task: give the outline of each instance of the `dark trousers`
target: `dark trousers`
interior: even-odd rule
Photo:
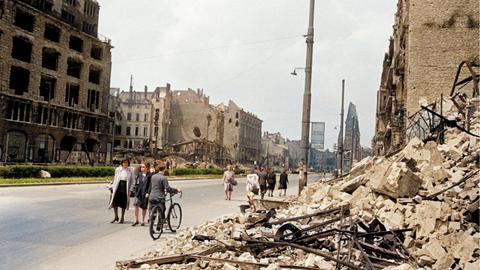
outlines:
[[[159,206],[160,216],[161,219],[165,219],[165,212],[166,208],[165,201],[164,199],[159,201],[153,200],[150,201],[149,210],[150,213],[155,206]]]

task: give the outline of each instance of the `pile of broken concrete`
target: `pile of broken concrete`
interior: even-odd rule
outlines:
[[[220,218],[198,226],[180,231],[175,237],[164,242],[162,246],[141,258],[117,263],[117,268],[168,269],[378,269],[480,269],[479,195],[480,177],[480,139],[454,128],[444,131],[445,143],[425,142],[415,138],[400,152],[390,157],[368,157],[357,164],[346,177],[312,183],[288,209],[258,213],[237,214]],[[480,111],[476,110],[469,130],[475,134],[480,134]]]

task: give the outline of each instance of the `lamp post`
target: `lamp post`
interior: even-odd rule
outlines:
[[[305,174],[302,181],[299,181],[299,189],[298,194],[300,194],[303,189],[307,184],[307,173],[308,169],[309,151],[308,152],[309,144],[310,121],[311,103],[311,85],[312,63],[313,53],[314,31],[314,10],[315,0],[310,0],[309,11],[309,25],[306,37],[307,46],[305,72],[305,84],[303,102],[302,124],[301,135],[301,157],[303,157],[304,163],[306,168],[305,170]],[[296,75],[296,68],[292,73],[292,75]]]

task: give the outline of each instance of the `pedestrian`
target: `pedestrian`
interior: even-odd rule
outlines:
[[[145,218],[148,206],[148,199],[146,195],[150,188],[151,175],[150,168],[151,167],[149,163],[146,163],[141,165],[135,181],[134,192],[135,196],[133,200],[133,204],[135,207],[135,223],[131,226],[135,226],[139,224],[139,210],[142,209],[142,221],[141,226],[145,226]]]
[[[286,196],[286,192],[288,183],[288,175],[287,170],[283,170],[283,171],[280,176],[279,183],[279,196],[282,196],[282,190],[284,194],[283,196]]]
[[[267,181],[268,187],[268,196],[273,197],[273,192],[275,188],[276,182],[276,175],[273,168],[269,168],[268,171]]]
[[[225,170],[223,178],[224,189],[226,197],[226,200],[231,200],[232,192],[233,194],[233,186],[236,185],[236,181],[234,178],[234,174],[233,167],[230,165],[229,164],[226,168],[226,172]]]
[[[113,223],[119,220],[119,223],[124,223],[125,210],[128,210],[129,206],[130,195],[134,180],[133,179],[133,174],[130,168],[129,169],[130,164],[129,159],[124,159],[126,160],[122,160],[121,165],[115,169],[115,173],[113,181],[110,188],[112,192],[112,194],[109,205],[109,209],[112,208],[114,209],[114,219],[110,222]],[[118,214],[118,208],[121,208],[121,216],[120,221]]]
[[[246,187],[247,197],[249,205],[252,210],[252,214],[256,212],[256,208],[254,202],[254,196],[259,194],[260,187],[259,185],[258,176],[253,169],[251,173],[247,175],[247,180]]]
[[[157,173],[151,176],[151,182],[149,190],[146,196],[149,200],[150,205],[149,208],[149,213],[155,206],[159,205],[161,210],[160,213],[160,218],[165,220],[165,215],[166,205],[165,207],[167,193],[182,193],[181,189],[178,189],[170,187],[168,181],[167,177],[165,176],[166,164],[162,161],[157,161],[155,167]]]
[[[263,199],[267,190],[267,177],[268,175],[264,167],[261,167],[259,174],[259,183],[260,187],[261,199]]]
[[[170,175],[171,171],[170,173],[171,165],[170,159],[166,159],[166,170]]]

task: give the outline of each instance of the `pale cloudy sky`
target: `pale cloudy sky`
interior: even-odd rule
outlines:
[[[304,73],[301,69],[298,76],[289,75],[293,68],[305,66],[306,43],[302,35],[307,33],[309,0],[99,0],[101,6],[99,32],[111,39],[114,46],[111,85],[124,90],[128,89],[130,73],[134,75],[134,88],[142,91],[146,84],[150,89],[170,83],[173,89],[202,88],[215,105],[232,99],[243,108],[256,114],[264,121],[262,130],[273,132],[279,131],[289,139],[300,139]],[[350,101],[356,103],[361,131],[361,141],[364,146],[369,146],[374,132],[376,95],[380,80],[382,62],[392,30],[397,0],[317,0],[315,8],[315,34],[312,93],[312,110],[311,121],[326,121],[326,137],[325,146],[331,149],[338,135],[341,87],[341,79],[346,78],[346,109]]]

